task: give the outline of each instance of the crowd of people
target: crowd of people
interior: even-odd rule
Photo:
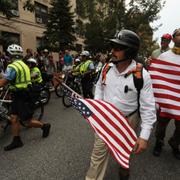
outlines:
[[[59,53],[59,60],[56,66],[53,60],[53,57],[47,49],[39,53],[33,53],[31,49],[27,49],[25,58],[22,57],[22,48],[17,45],[10,45],[7,50],[9,57],[1,54],[1,69],[4,73],[3,77],[0,81],[0,87],[4,86],[9,83],[14,88],[15,86],[11,119],[13,139],[12,143],[4,148],[5,152],[23,145],[19,134],[20,130],[19,118],[25,121],[29,120],[29,127],[35,127],[43,129],[43,137],[49,136],[50,127],[50,123],[43,123],[32,119],[31,112],[27,113],[29,107],[26,102],[28,95],[28,90],[32,83],[41,83],[43,80],[41,76],[42,71],[51,74],[57,71],[69,71],[74,75],[81,75],[82,79],[81,81],[84,98],[99,99],[106,101],[112,104],[121,111],[124,116],[128,118],[130,124],[136,132],[140,123],[141,129],[133,153],[138,154],[146,150],[148,146],[148,141],[154,125],[157,120],[155,132],[156,136],[156,141],[153,152],[153,156],[160,156],[164,143],[164,139],[167,126],[172,118],[160,116],[161,107],[158,107],[154,94],[151,77],[148,71],[148,66],[150,66],[153,59],[161,59],[161,61],[179,64],[180,56],[180,28],[175,30],[172,34],[164,34],[161,38],[161,47],[153,52],[146,62],[146,68],[140,66],[139,74],[142,80],[142,84],[138,92],[134,78],[134,71],[131,69],[139,70],[139,64],[135,60],[139,51],[140,43],[140,38],[135,32],[125,29],[117,32],[114,38],[110,39],[111,55],[111,59],[103,58],[101,54],[98,54],[93,57],[88,51],[84,50],[75,57],[71,56],[69,50]],[[95,140],[90,162],[90,166],[85,179],[88,180],[103,180],[108,162],[109,152],[107,144],[95,133]],[[168,142],[176,159],[180,160],[180,152],[179,148],[180,142],[180,122],[178,118],[175,120],[175,130],[173,135]],[[119,176],[121,180],[128,180],[130,175],[130,171],[120,166]],[[174,44],[173,48],[169,47],[171,40]],[[93,94],[93,87],[95,81],[95,91]],[[22,113],[22,107],[26,108]],[[96,71],[98,68],[98,74]]]

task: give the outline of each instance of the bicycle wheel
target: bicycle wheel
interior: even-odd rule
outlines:
[[[46,105],[46,103],[47,105],[50,99],[51,95],[51,94],[49,90],[50,89],[43,89],[42,91],[41,89],[40,96],[42,104]]]
[[[0,106],[0,126],[1,132],[6,130],[10,124],[10,120],[9,109],[7,105],[6,107],[5,103],[3,106]]]
[[[71,107],[72,106],[70,101],[67,95],[65,93],[62,98],[62,102],[65,107]]]
[[[39,122],[42,118],[44,113],[44,107],[43,103],[39,100],[38,99],[35,103],[34,111],[33,115],[33,119],[39,120]]]
[[[55,93],[58,97],[62,97],[63,95],[63,86],[60,84],[58,84],[55,88]]]

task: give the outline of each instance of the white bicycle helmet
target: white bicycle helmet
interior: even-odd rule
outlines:
[[[81,59],[77,58],[73,61],[78,62],[80,62],[80,60]]]
[[[22,56],[23,55],[23,51],[22,47],[16,44],[12,44],[8,46],[7,51],[10,55],[18,55]]]
[[[86,56],[86,57],[90,56],[90,55],[89,51],[82,51],[80,55],[82,56]]]
[[[37,64],[37,63],[36,59],[32,58],[29,58],[27,61],[27,62]]]

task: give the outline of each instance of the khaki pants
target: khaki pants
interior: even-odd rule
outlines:
[[[95,134],[95,139],[94,146],[91,157],[90,166],[90,167],[86,175],[86,176],[85,180],[103,180],[108,163],[109,155],[109,151],[107,145],[103,142],[105,141],[101,140],[97,134]],[[137,128],[139,124],[140,119],[138,115],[138,113],[134,113],[133,115],[128,118],[128,120],[130,124],[133,129],[137,129]]]

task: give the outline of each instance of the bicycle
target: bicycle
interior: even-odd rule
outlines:
[[[80,95],[82,94],[81,79],[81,75],[72,76],[74,75],[70,76],[69,76],[66,82],[67,87],[68,86],[74,91],[78,94]],[[70,101],[69,102],[69,97],[65,92],[63,93],[62,102],[65,107],[71,107],[72,105]]]
[[[10,114],[12,99],[11,94],[9,90],[9,87],[4,87],[6,88],[1,89],[0,96],[0,128],[2,128],[4,132],[10,124]],[[33,115],[33,119],[41,120],[43,116],[44,112],[44,106],[40,100],[39,99],[35,99],[37,100],[33,101],[33,108],[34,110]],[[25,127],[27,127],[27,126],[24,122],[20,120],[21,125]]]

